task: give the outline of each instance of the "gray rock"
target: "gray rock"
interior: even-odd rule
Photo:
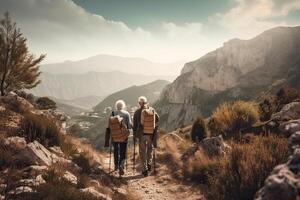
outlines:
[[[17,155],[17,157],[18,159],[31,164],[32,165],[44,165],[49,166],[53,163],[53,159],[57,159],[57,155],[53,154],[48,150],[41,144],[38,141],[34,141],[34,142],[27,144],[26,148]]]
[[[296,149],[295,149],[294,153],[292,155],[287,163],[287,164],[289,168],[294,174],[298,174],[299,177],[300,175],[300,148]]]
[[[292,153],[296,148],[300,148],[300,131],[298,131],[296,132],[290,136],[289,141],[288,139],[288,144],[289,148],[291,151]]]
[[[300,131],[300,120],[290,120],[290,121],[282,123],[279,125],[279,129],[282,134],[288,137],[294,133],[298,131]]]
[[[221,155],[226,154],[226,153],[231,147],[225,143],[222,136],[220,135],[216,137],[206,138],[200,142],[200,146],[204,151],[206,153],[209,155]]]
[[[280,200],[296,200],[297,198],[297,192],[300,188],[299,187],[299,181],[293,172],[290,171],[287,166],[280,166],[282,167],[278,170],[277,168],[277,173],[272,173],[272,175],[267,178],[265,182],[265,186],[259,191],[255,199],[258,200],[275,200],[273,199]]]
[[[280,112],[273,114],[271,118],[273,120],[285,121],[292,120],[300,119],[300,102],[293,102],[286,105],[282,108]]]

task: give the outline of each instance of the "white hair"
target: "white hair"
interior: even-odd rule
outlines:
[[[125,109],[126,105],[124,101],[122,100],[118,100],[117,102],[116,100],[115,107],[117,110],[121,110]]]
[[[140,96],[138,99],[139,104],[140,103],[142,103],[146,104],[147,102],[147,98],[144,96]]]

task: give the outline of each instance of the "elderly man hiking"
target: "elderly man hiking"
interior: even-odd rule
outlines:
[[[122,100],[118,100],[115,105],[116,109],[116,111],[112,111],[112,114],[109,119],[107,131],[105,137],[105,147],[109,147],[109,140],[111,139],[112,144],[114,148],[114,161],[115,171],[119,170],[119,174],[120,176],[124,175],[124,168],[126,157],[127,145],[128,137],[130,133],[130,129],[132,128],[132,124],[130,115],[125,109],[126,105],[124,101]]]
[[[159,117],[155,111],[154,108],[150,107],[147,102],[147,98],[142,96],[143,97],[139,97],[138,102],[140,106],[140,108],[139,109],[135,111],[133,119],[133,126],[134,140],[138,139],[139,141],[139,155],[142,163],[143,171],[142,169],[142,174],[146,177],[151,170],[153,155],[153,150],[155,143],[155,139],[158,126],[157,125],[158,120],[159,122]]]

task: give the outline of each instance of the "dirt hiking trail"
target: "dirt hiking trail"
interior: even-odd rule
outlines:
[[[153,170],[148,177],[144,177],[141,173],[138,166],[133,174],[133,162],[129,159],[127,160],[128,164],[127,169],[124,176],[120,177],[119,176],[118,172],[111,173],[111,176],[117,177],[126,183],[120,187],[119,190],[123,189],[131,192],[131,195],[138,199],[145,200],[174,200],[178,199],[191,200],[205,200],[205,198],[201,195],[200,191],[195,189],[192,185],[181,184],[178,180],[176,180],[167,172],[166,167],[157,163],[156,174],[154,175]],[[105,170],[108,171],[109,167],[109,155],[105,155]],[[139,161],[137,158],[136,162],[138,165]],[[113,163],[110,168],[113,169]]]

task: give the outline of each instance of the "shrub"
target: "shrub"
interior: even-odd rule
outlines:
[[[56,103],[54,101],[47,97],[41,97],[37,99],[35,103],[38,109],[42,110],[55,109],[56,109]]]
[[[193,123],[191,133],[191,138],[193,142],[198,142],[207,137],[208,135],[208,130],[207,125],[205,121],[202,117],[198,116],[199,117],[196,117]]]
[[[286,161],[288,157],[287,139],[275,137],[255,137],[249,144],[239,144],[233,143],[231,153],[219,160],[219,167],[215,168],[216,170],[208,173],[208,187],[206,191],[206,195],[208,199],[223,200],[241,200],[239,199],[247,200],[253,199],[255,194],[263,185],[266,178],[275,166]],[[203,167],[199,167],[198,171],[204,168]],[[215,162],[213,166],[216,166]]]
[[[91,172],[91,169],[92,167],[90,163],[90,159],[88,158],[86,153],[80,153],[82,154],[77,154],[77,155],[73,157],[73,162],[77,164],[78,166],[82,168],[82,172],[88,174],[92,173]]]
[[[42,145],[48,146],[59,145],[60,136],[61,134],[59,129],[54,120],[47,117],[43,115],[40,115],[32,113],[25,113],[24,116],[21,127],[24,133],[24,137],[30,142],[34,141],[35,140],[39,141]]]
[[[216,108],[216,109],[213,113],[209,122],[209,127],[212,132],[214,136],[222,134],[224,138],[230,138],[234,137],[234,138],[238,137],[241,129],[248,128],[252,126],[256,122],[259,120],[259,110],[255,103],[242,101],[238,101],[231,103],[225,103]]]

